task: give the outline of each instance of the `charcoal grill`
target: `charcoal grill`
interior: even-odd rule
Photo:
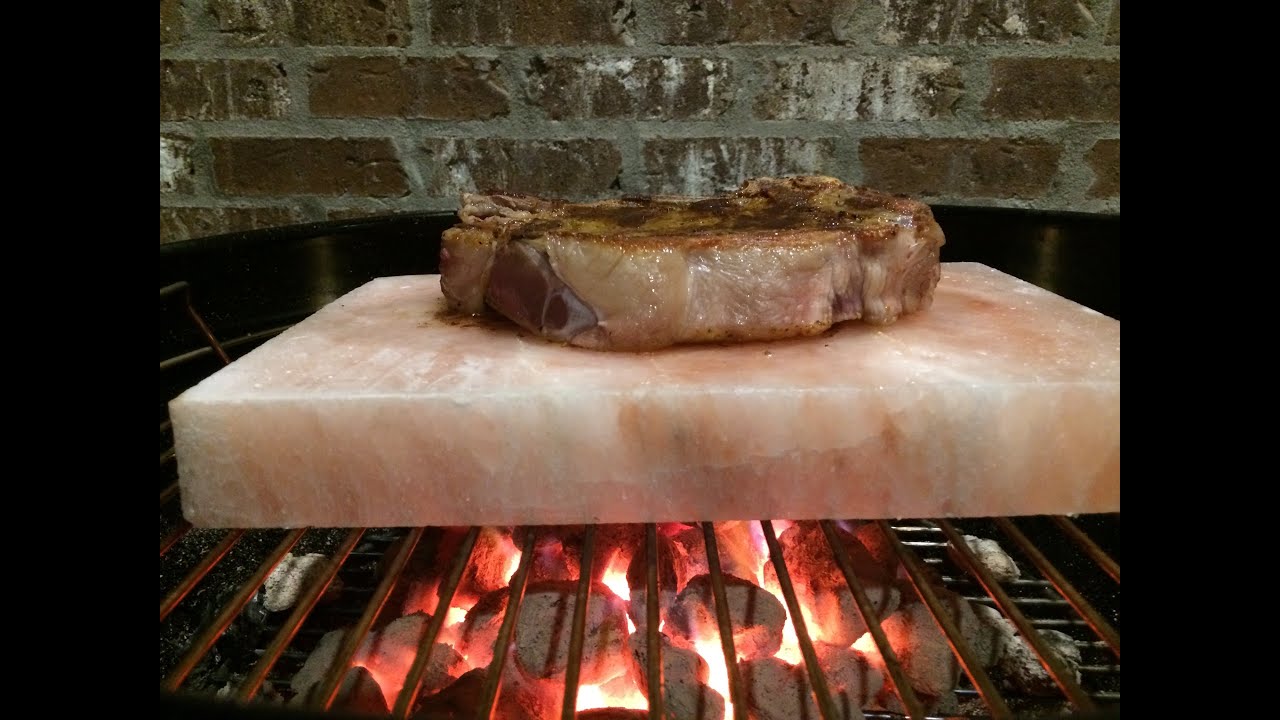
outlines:
[[[329,708],[348,664],[335,662],[309,706],[261,701],[265,689],[286,685],[325,627],[352,626],[338,658],[350,658],[361,638],[381,622],[412,558],[440,543],[444,528],[393,528],[195,531],[181,517],[167,402],[177,394],[348,291],[377,276],[436,273],[439,234],[455,221],[451,214],[419,213],[266,229],[161,245],[160,480],[161,712],[184,717],[340,717]],[[944,632],[964,671],[956,696],[959,716],[1005,718],[1063,710],[1077,717],[1119,717],[1119,514],[1075,517],[908,519],[882,523],[916,591]],[[943,260],[983,262],[1119,319],[1119,217],[946,206],[934,209],[948,237]],[[947,590],[998,609],[1029,638],[1033,628],[1063,630],[1075,639],[1083,657],[1079,684],[1040,643],[1031,643],[1060,691],[1057,698],[1021,698],[1000,690],[981,667],[938,595]],[[267,618],[258,603],[265,578],[289,552],[321,552],[329,558],[321,578],[305,590],[291,611]],[[836,518],[820,523],[834,560],[831,572],[845,577],[888,665],[888,678],[907,716],[930,717],[904,678],[844,549],[834,538]],[[805,660],[804,665],[821,717],[838,718],[768,519],[760,521]],[[997,538],[1024,569],[1023,579],[1001,584],[968,551],[961,534]],[[502,668],[532,559],[533,532],[526,534],[490,670]],[[647,566],[648,686],[660,688],[656,562]],[[579,581],[564,706],[574,708],[588,583]],[[468,529],[439,587],[440,607],[447,607],[470,558],[479,528]],[[720,629],[729,627],[715,527],[702,523]],[[407,717],[428,658],[419,652],[392,715]],[[485,680],[476,717],[487,717],[499,688],[497,671]],[[746,719],[736,663],[728,662],[730,700]],[[581,576],[589,579],[595,528],[586,529]],[[437,611],[428,626],[422,647],[432,647],[446,616]],[[641,552],[655,558],[655,527],[649,524]],[[720,632],[725,658],[735,657],[731,633]],[[654,692],[650,717],[660,717],[660,694]],[[868,713],[867,717],[903,717],[893,713]],[[341,603],[327,600],[341,586]]]

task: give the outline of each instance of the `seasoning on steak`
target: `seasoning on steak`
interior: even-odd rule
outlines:
[[[445,232],[440,257],[442,292],[456,310],[477,315],[487,306],[529,331],[550,340],[597,350],[642,351],[688,342],[768,340],[818,334],[838,322],[855,319],[878,325],[893,323],[900,315],[929,308],[940,273],[939,251],[945,239],[927,204],[822,176],[750,179],[734,192],[709,198],[645,197],[575,203],[520,194],[464,194],[459,224]]]

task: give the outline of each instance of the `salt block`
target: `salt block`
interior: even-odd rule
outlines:
[[[493,525],[751,519],[948,517],[1116,512],[1120,505],[1120,322],[982,264],[944,264],[932,307],[883,327],[848,321],[819,336],[764,343],[680,346],[647,353],[607,353],[563,346],[523,334],[505,322],[449,317],[435,275],[379,278],[357,288],[196,385],[170,403],[184,515],[196,527]]]

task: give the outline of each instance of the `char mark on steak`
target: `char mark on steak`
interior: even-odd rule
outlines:
[[[751,179],[734,192],[710,198],[650,197],[575,203],[517,194],[464,194],[458,224],[444,233],[440,261],[442,291],[455,310],[472,315],[490,308],[545,339],[597,350],[640,351],[693,342],[770,340],[817,334],[840,322],[857,319],[880,326],[929,307],[940,275],[940,251],[945,236],[925,203],[820,176]]]

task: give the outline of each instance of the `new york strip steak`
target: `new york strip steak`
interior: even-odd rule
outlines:
[[[921,202],[819,176],[751,179],[732,193],[707,198],[643,197],[577,203],[518,194],[464,194],[458,224],[444,233],[440,256],[441,290],[456,311],[478,315],[488,307],[544,339],[597,350],[642,351],[691,342],[769,340],[817,334],[842,321],[859,319],[880,326],[929,307],[940,275],[940,250],[945,238],[929,207]]]

